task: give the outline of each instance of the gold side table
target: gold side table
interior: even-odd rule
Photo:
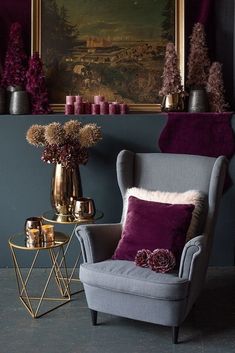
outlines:
[[[20,299],[33,318],[38,318],[54,310],[70,301],[70,292],[67,268],[66,264],[64,246],[69,242],[69,237],[63,233],[55,232],[55,242],[46,244],[40,246],[34,247],[27,244],[26,238],[24,233],[16,234],[9,239],[9,244],[13,260],[16,276],[19,294]],[[40,289],[42,290],[40,296],[32,295],[35,285],[35,274],[36,264],[41,253],[45,253],[49,256],[51,264],[48,276],[45,277],[45,285]],[[23,251],[30,252],[32,260],[30,267],[27,270],[26,274],[23,274],[19,259]],[[43,312],[40,310],[44,301],[53,302],[59,302],[59,304]],[[58,289],[59,296],[56,297],[49,294],[50,287],[53,283],[53,279],[55,282],[55,288],[52,290]]]
[[[75,216],[71,215],[61,215],[57,214],[54,210],[50,210],[45,212],[42,216],[43,220],[49,222],[58,224],[73,225],[75,225],[74,226],[65,249],[64,254],[68,260],[69,252],[72,242],[75,236],[75,230],[78,225],[82,225],[95,223],[95,222],[103,217],[103,212],[97,210],[95,216],[92,218],[87,219],[83,219],[75,218]],[[71,284],[71,282],[80,282],[79,276],[75,277],[75,271],[80,260],[82,253],[80,248],[78,251],[78,255],[75,259],[72,267],[69,274],[68,279],[68,284]],[[83,289],[72,293],[70,294],[73,295],[83,291]],[[78,246],[79,246],[79,242],[77,241]]]

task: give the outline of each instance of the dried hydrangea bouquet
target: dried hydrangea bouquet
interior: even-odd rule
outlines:
[[[26,138],[29,143],[37,147],[44,147],[41,158],[44,162],[56,164],[55,165],[52,181],[51,196],[52,207],[53,206],[58,214],[64,215],[68,215],[73,213],[75,201],[82,196],[82,190],[80,177],[79,166],[81,164],[85,165],[88,160],[88,149],[93,146],[101,140],[101,129],[95,124],[88,124],[82,125],[82,123],[76,120],[71,120],[63,124],[56,122],[46,125],[40,125],[36,124],[31,126],[27,131]]]

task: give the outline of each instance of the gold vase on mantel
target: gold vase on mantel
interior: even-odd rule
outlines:
[[[163,98],[161,106],[161,110],[165,112],[172,112],[183,111],[184,109],[184,97],[181,92],[178,93],[176,93],[165,95]]]
[[[79,166],[73,169],[64,167],[60,164],[55,164],[52,178],[51,191],[51,203],[57,214],[62,215],[73,215],[74,211],[76,200],[82,196],[82,188],[80,174]]]

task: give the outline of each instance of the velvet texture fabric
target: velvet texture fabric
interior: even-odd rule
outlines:
[[[224,154],[228,159],[232,157],[235,151],[235,143],[234,134],[231,125],[231,119],[232,113],[169,113],[167,124],[160,135],[159,142],[160,152],[199,155],[213,157],[217,157]]]
[[[200,3],[200,5],[199,9],[199,13],[198,18],[196,22],[199,22],[205,25],[207,22],[211,8],[211,7],[213,0],[202,0],[198,2]]]
[[[128,206],[127,216],[121,240],[120,240],[112,258],[114,259],[134,261],[138,250],[143,249],[148,249],[152,251],[157,248],[170,250],[175,255],[177,262],[178,262],[185,243],[186,233],[190,223],[194,206],[189,204],[185,205],[161,203],[149,201],[141,200],[130,195]]]

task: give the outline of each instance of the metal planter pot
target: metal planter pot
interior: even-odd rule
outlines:
[[[208,112],[209,110],[209,106],[207,93],[205,89],[192,89],[190,92],[189,96],[188,111],[193,113],[196,112]]]

